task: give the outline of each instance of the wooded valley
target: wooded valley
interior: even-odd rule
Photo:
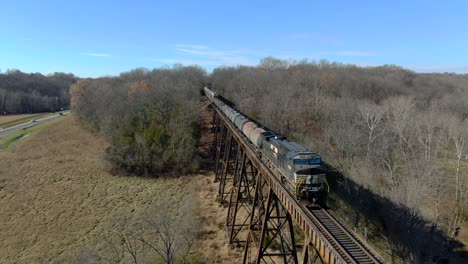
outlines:
[[[223,67],[215,69],[210,78],[213,89],[234,102],[238,109],[273,130],[282,133],[321,154],[331,166],[335,191],[365,214],[357,213],[352,220],[357,228],[368,229],[368,217],[380,223],[379,231],[401,242],[388,245],[393,249],[391,257],[414,261],[433,250],[437,250],[428,245],[427,240],[434,241],[434,230],[441,230],[448,236],[465,221],[468,207],[468,147],[465,143],[468,138],[468,75],[442,74],[419,74],[396,66],[364,67],[326,62],[291,62],[265,57],[257,67]]]
[[[111,144],[107,151],[109,159],[128,172],[147,176],[171,172],[192,172],[198,169],[195,149],[200,133],[196,123],[197,104],[201,87],[207,83],[217,92],[233,102],[240,111],[273,130],[279,132],[321,154],[330,167],[329,180],[333,188],[332,202],[347,201],[355,213],[349,220],[370,239],[384,235],[391,258],[406,261],[416,261],[447,248],[447,239],[466,219],[468,195],[468,147],[465,143],[468,136],[468,76],[451,74],[419,74],[396,66],[364,67],[326,62],[291,62],[268,57],[257,66],[218,67],[209,75],[199,67],[178,67],[152,70],[138,69],[113,77],[79,80],[71,89],[73,111],[88,126],[104,135]]]

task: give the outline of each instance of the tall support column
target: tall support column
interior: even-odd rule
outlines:
[[[321,257],[319,252],[318,251],[313,245],[308,237],[306,236],[304,240],[304,246],[302,252],[303,260],[302,258],[301,264],[314,264],[318,263],[323,264],[325,263]]]
[[[256,181],[253,204],[252,205],[252,210],[249,218],[250,223],[245,246],[244,253],[243,263],[255,263],[256,255],[256,250],[259,246],[259,239],[260,233],[262,226],[262,219],[265,211],[265,207],[266,201],[264,196],[265,190],[264,190],[267,186],[266,181],[262,177],[260,173],[257,174]]]
[[[252,209],[252,205],[255,193],[256,171],[251,162],[243,151],[240,151],[241,155],[240,161],[239,172],[235,174],[233,185],[234,186],[231,190],[226,225],[229,236],[229,243],[240,242],[245,242],[245,240],[240,240],[239,237],[240,232],[244,230],[248,230],[250,216]]]
[[[213,135],[213,143],[211,147],[211,156],[213,160],[216,160],[216,156],[218,143],[218,139],[220,132],[220,120],[215,110],[213,110],[213,118],[212,123],[211,132]]]
[[[239,156],[237,152],[239,148],[238,144],[229,130],[228,132],[227,140],[222,164],[223,164],[220,177],[219,178],[219,182],[220,180],[218,195],[219,195],[220,203],[222,204],[226,203],[230,192],[230,188],[232,188],[232,184],[229,183],[234,179],[234,174],[239,162],[238,157]]]
[[[222,159],[221,159],[224,155],[225,150],[226,152],[226,140],[228,131],[224,124],[221,124],[221,122],[219,122],[219,134],[217,138],[217,145],[215,163],[215,182],[219,182],[221,168],[223,164],[222,163]]]
[[[297,264],[298,262],[294,236],[293,225],[291,216],[283,206],[271,188],[267,187],[267,199],[262,201],[258,200],[258,204],[254,208],[251,215],[251,223],[244,254],[244,263],[292,263]],[[257,188],[256,198],[260,198],[264,188]],[[258,224],[261,220],[260,230],[257,230]],[[260,210],[264,207],[263,215]],[[263,207],[259,204],[264,203]],[[255,211],[259,210],[258,215]]]

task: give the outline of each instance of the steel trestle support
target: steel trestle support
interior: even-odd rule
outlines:
[[[212,130],[214,137],[212,148],[215,161],[215,182],[219,182],[218,197],[220,203],[228,206],[228,212],[226,224],[230,243],[245,243],[244,258],[244,263],[298,263],[297,252],[295,244],[292,219],[290,214],[282,205],[280,201],[268,184],[261,176],[254,162],[248,158],[242,146],[236,140],[228,128],[214,111]]]
[[[293,226],[293,220],[306,236],[302,253],[301,264],[318,263],[356,263],[344,248],[342,248],[311,212],[306,210],[285,187],[280,179],[271,169],[267,160],[262,159],[261,154],[216,105],[212,104],[213,117],[212,122],[213,143],[212,147],[214,160],[215,182],[219,182],[218,197],[220,203],[228,208],[226,222],[226,228],[230,244],[237,243],[244,243],[244,250],[243,263],[298,263],[296,244]],[[368,252],[370,263],[382,263],[375,258],[372,251],[368,250],[364,246],[360,246],[364,253]]]

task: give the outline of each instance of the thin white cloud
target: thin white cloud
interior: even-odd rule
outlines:
[[[230,54],[223,52],[207,50],[189,49],[178,48],[177,50],[182,52],[194,55],[199,55],[217,58],[230,56],[228,55]]]
[[[186,48],[193,49],[204,50],[208,49],[208,46],[202,45],[193,45],[181,44],[177,44],[176,47],[181,48]]]
[[[365,51],[339,51],[337,52],[324,52],[324,54],[334,55],[341,56],[360,57],[365,57],[376,56],[379,54],[375,52]]]
[[[113,56],[111,54],[103,53],[82,53],[82,55],[90,56],[95,57],[109,57]]]
[[[468,73],[468,64],[441,64],[437,65],[424,65],[408,66],[408,68],[412,69],[418,72],[428,73],[431,72],[447,72],[460,73],[464,73],[464,74]]]
[[[378,56],[380,53],[369,51],[354,51],[350,50],[336,51],[317,51],[312,53],[304,54],[296,53],[296,51],[277,50],[267,49],[262,50],[242,49],[225,50],[215,49],[205,45],[200,45],[178,44],[174,48],[179,54],[171,58],[163,59],[152,59],[150,60],[171,64],[179,63],[192,65],[194,64],[203,66],[240,65],[256,65],[261,58],[271,56],[292,61],[299,61],[305,59],[318,59],[325,58],[329,56],[364,57]],[[308,34],[296,34],[289,37],[298,39],[303,38],[312,38],[315,36]]]
[[[190,65],[209,66],[215,66],[219,65],[219,62],[210,60],[202,60],[182,59],[161,59],[147,58],[148,61],[161,62],[167,64],[177,64]]]
[[[291,33],[285,37],[288,43],[292,44],[296,43],[308,43],[336,45],[341,43],[342,41],[337,38],[333,36],[323,34],[319,33]]]
[[[207,46],[197,45],[176,45],[176,50],[181,53],[181,56],[190,56],[195,58],[185,58],[181,60],[197,60],[215,62],[214,65],[252,65],[256,64],[248,57],[254,53],[252,50],[243,49],[233,50],[213,50]]]

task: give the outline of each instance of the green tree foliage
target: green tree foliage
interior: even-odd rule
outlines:
[[[194,151],[200,134],[196,120],[199,91],[203,85],[206,72],[198,67],[177,67],[179,68],[154,70],[136,69],[122,74],[118,77],[82,80],[71,87],[72,101],[72,108],[80,119],[94,129],[99,131],[105,135],[111,144],[107,151],[108,157],[117,165],[130,172],[142,175],[154,175],[158,173],[175,171],[182,172],[193,171],[197,169],[197,165]]]

